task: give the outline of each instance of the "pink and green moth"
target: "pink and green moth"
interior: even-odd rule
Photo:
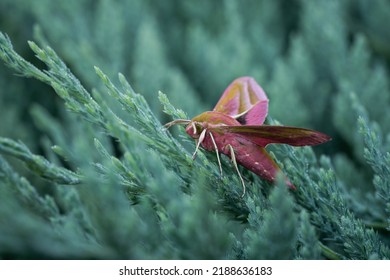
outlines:
[[[245,184],[238,168],[237,163],[256,174],[262,178],[272,182],[276,180],[277,173],[281,172],[280,168],[264,148],[269,144],[285,144],[296,146],[317,145],[332,140],[329,136],[317,131],[308,129],[288,126],[265,125],[264,122],[268,112],[268,99],[264,91],[252,77],[240,77],[233,81],[227,88],[213,110],[204,112],[190,120],[178,119],[168,123],[164,126],[168,128],[177,124],[185,124],[187,134],[197,142],[193,156],[194,160],[200,146],[209,151],[215,151],[219,165],[221,176],[222,170],[219,153],[224,154],[230,158],[240,178],[243,188],[243,196],[245,193]],[[295,189],[294,185],[286,178],[286,183],[290,188]]]

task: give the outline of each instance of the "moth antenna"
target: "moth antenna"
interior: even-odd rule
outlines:
[[[246,190],[245,184],[243,179],[239,171],[238,166],[236,160],[235,154],[233,148],[229,143],[228,146],[230,150],[231,155],[231,159],[236,170],[240,178],[242,185],[243,189],[243,193],[242,193],[241,197],[244,197]]]
[[[214,146],[218,162],[220,171],[220,175],[222,176],[222,168],[220,159],[217,145],[216,144],[215,140],[211,132],[209,132],[210,137]]]
[[[200,145],[204,140],[206,133],[206,129],[204,129],[201,133],[198,140],[196,147],[196,149],[192,157],[193,161],[196,157],[196,155],[200,146]]]
[[[190,120],[181,119],[178,119],[174,120],[165,124],[164,127],[165,129],[169,129],[171,126],[179,124],[186,124],[190,123]]]

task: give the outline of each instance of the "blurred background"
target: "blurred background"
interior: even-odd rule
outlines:
[[[315,129],[331,135],[333,141],[315,148],[316,153],[329,155],[337,173],[349,189],[364,200],[364,193],[373,189],[372,183],[373,175],[363,156],[363,142],[358,130],[357,113],[352,104],[352,95],[360,103],[383,137],[385,147],[389,151],[390,113],[389,67],[390,63],[390,1],[386,0],[245,0],[241,1],[177,0],[154,1],[150,0],[71,0],[63,1],[41,0],[0,0],[0,30],[9,35],[17,52],[37,66],[42,67],[28,46],[28,40],[51,46],[88,90],[104,88],[93,68],[97,66],[116,82],[119,71],[125,76],[135,91],[144,96],[155,114],[163,123],[170,120],[163,112],[157,96],[159,90],[165,93],[175,107],[183,109],[190,118],[213,108],[221,94],[231,81],[240,76],[253,76],[266,92],[270,100],[269,116],[285,125],[300,126]],[[0,136],[21,140],[34,152],[45,155],[48,139],[37,119],[37,108],[44,111],[58,122],[59,127],[66,132],[69,121],[62,102],[51,88],[35,80],[16,76],[1,63],[0,68]],[[363,217],[367,208],[357,209]],[[20,168],[21,174],[30,175]]]

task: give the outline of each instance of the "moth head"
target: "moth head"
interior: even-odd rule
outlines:
[[[186,128],[186,133],[190,136],[195,139],[197,139],[199,138],[201,133],[204,129],[201,122],[196,121],[192,120],[177,119],[164,125],[164,128],[168,129],[169,128],[174,125],[187,125]]]
[[[186,133],[191,137],[195,139],[197,139],[201,136],[200,135],[204,128],[202,126],[199,122],[194,121],[190,121],[187,126],[186,129]]]

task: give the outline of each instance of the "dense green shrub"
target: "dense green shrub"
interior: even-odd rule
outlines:
[[[177,259],[390,259],[390,136],[390,93],[388,67],[390,60],[390,35],[386,23],[390,13],[390,2],[383,0],[354,0],[207,1],[142,1],[86,0],[56,1],[2,0],[0,7],[0,79],[0,258]],[[270,100],[270,118],[266,121],[317,129],[332,136],[332,142],[313,148],[273,145],[270,149],[285,173],[298,189],[290,192],[281,181],[274,186],[241,168],[247,184],[247,194],[241,199],[241,183],[227,157],[221,158],[225,176],[220,177],[215,154],[201,151],[195,161],[190,158],[195,146],[180,127],[167,132],[161,125],[175,118],[190,118],[214,106],[224,89],[234,78],[244,76],[254,76],[267,92]]]

